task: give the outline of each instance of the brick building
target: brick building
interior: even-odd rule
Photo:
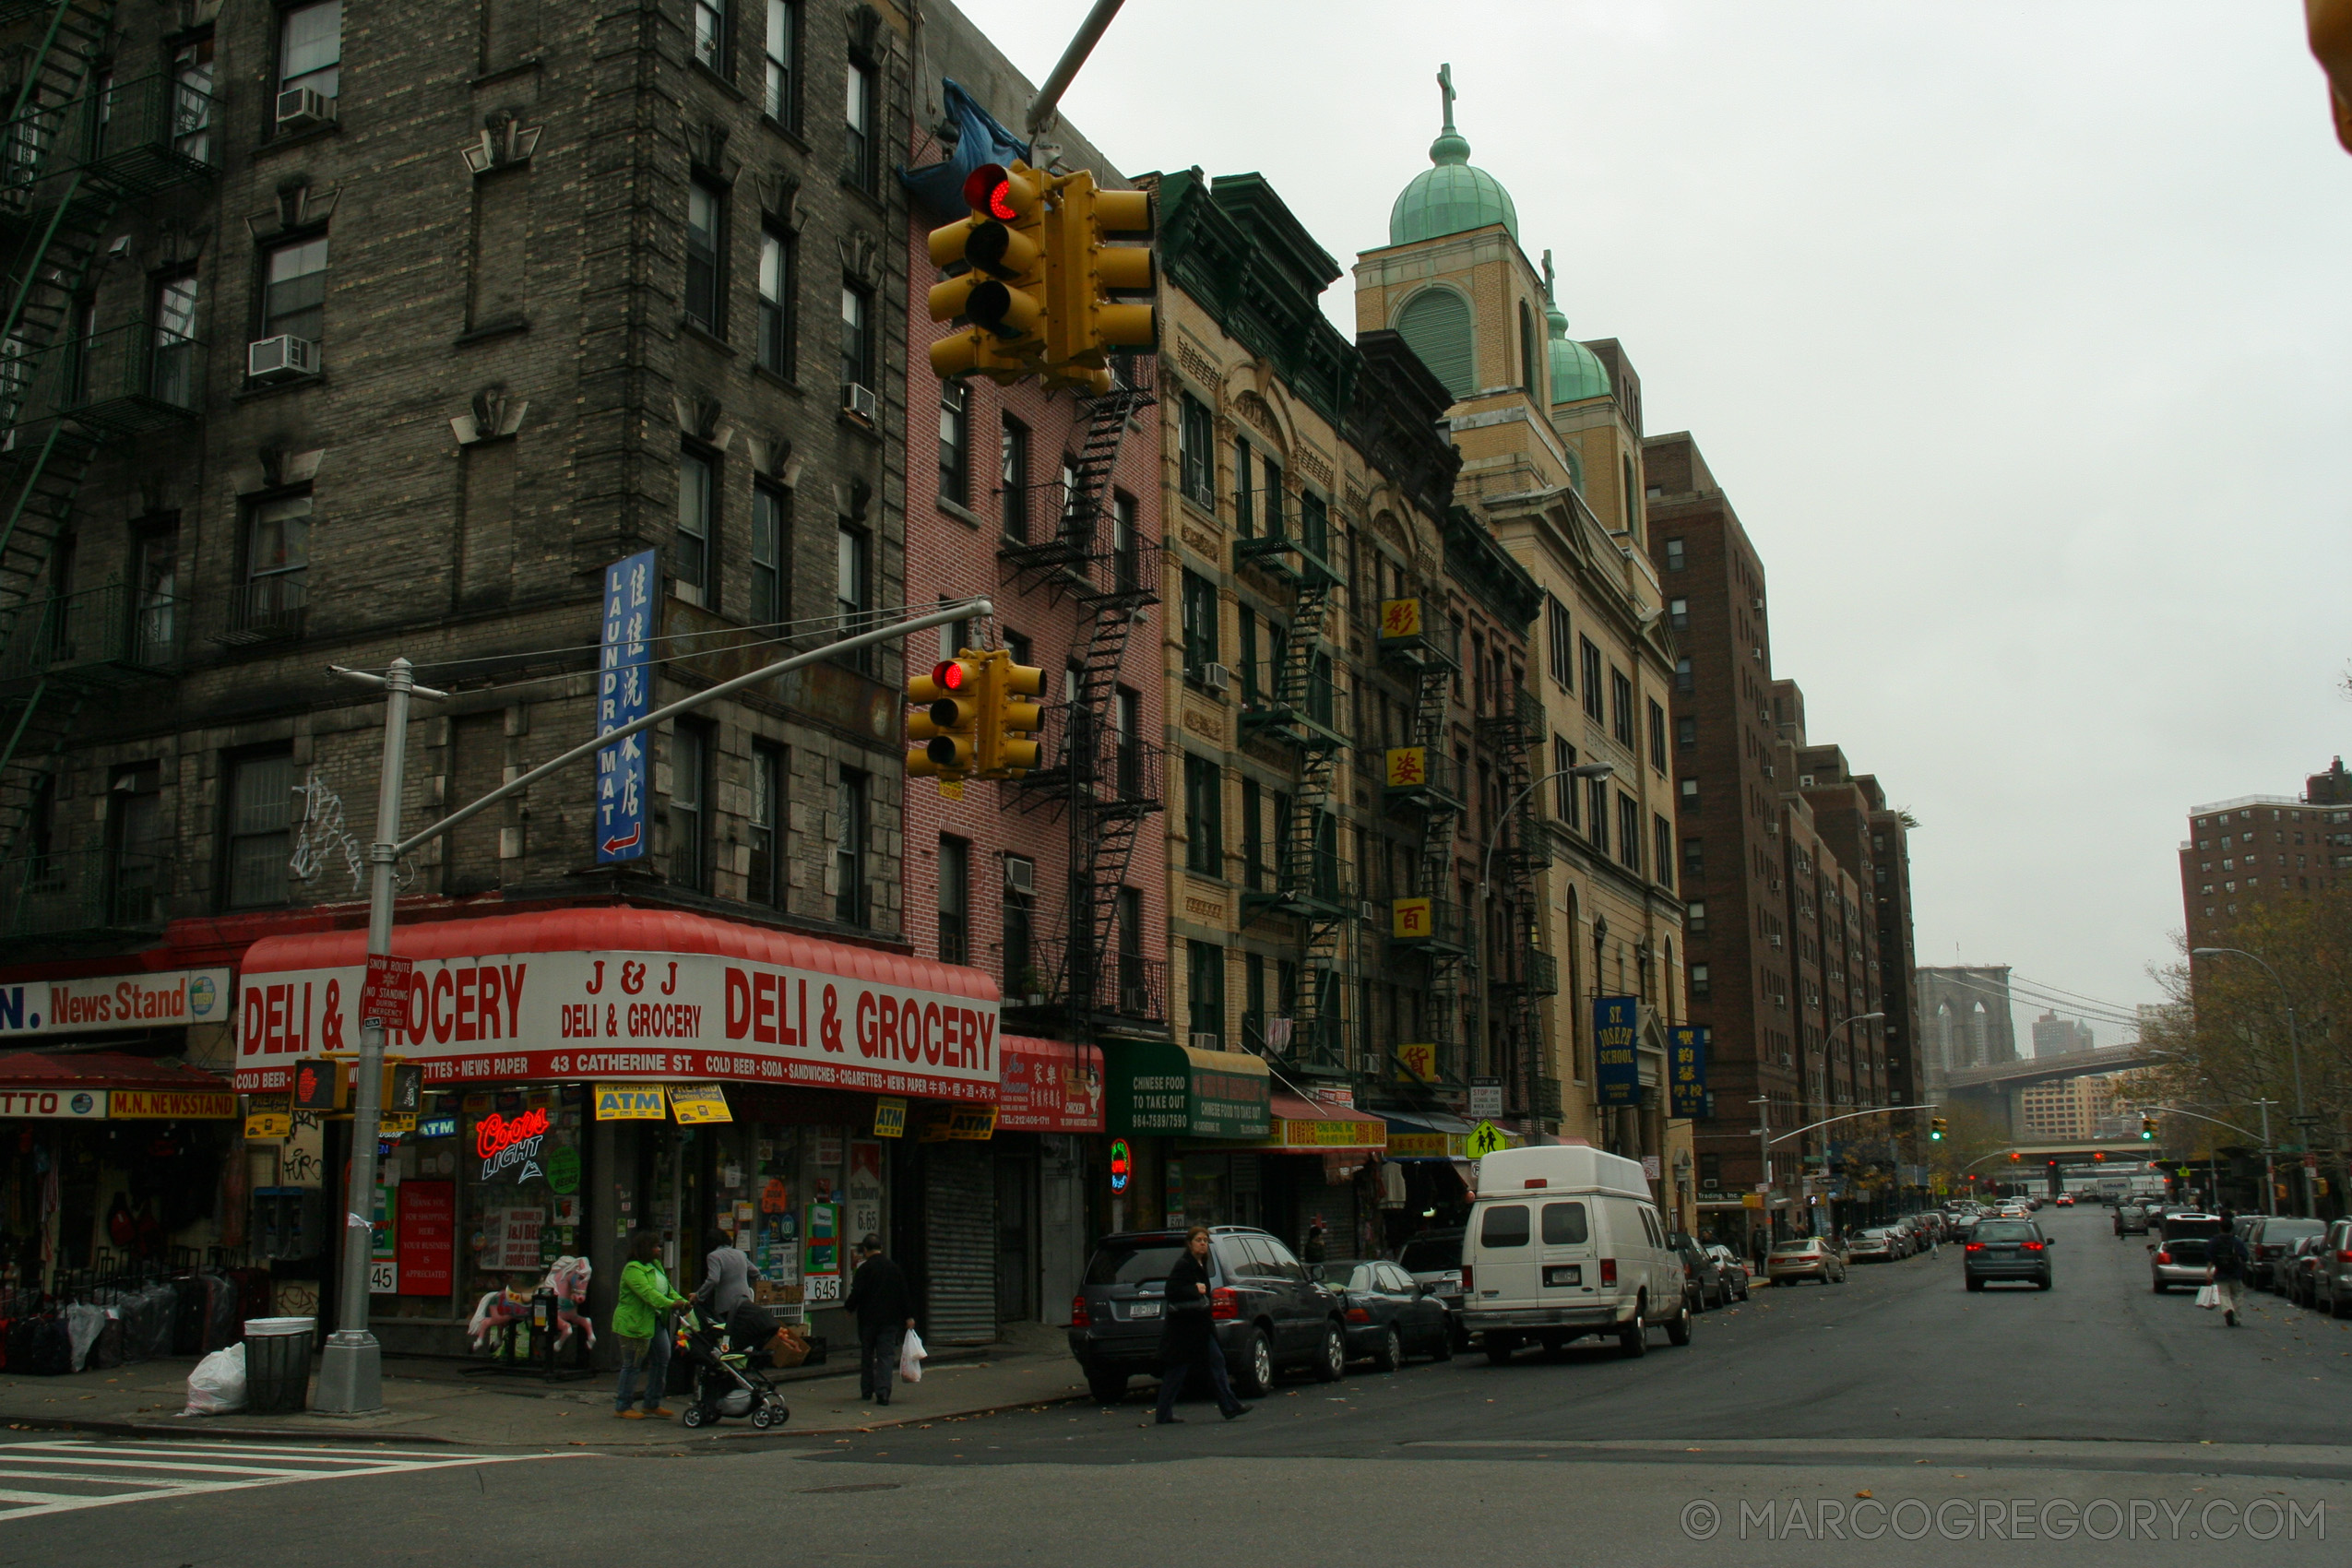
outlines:
[[[2352,778],[2338,757],[2323,773],[2309,776],[2300,796],[2249,796],[2192,807],[2178,853],[2189,946],[2227,945],[2233,919],[2256,899],[2283,896],[2294,897],[2335,886],[2340,870],[2352,866]]]

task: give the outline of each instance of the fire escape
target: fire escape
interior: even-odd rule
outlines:
[[[1479,716],[1475,733],[1495,758],[1502,799],[1516,802],[1494,851],[1494,879],[1508,918],[1494,918],[1491,909],[1480,913],[1496,934],[1488,980],[1502,1027],[1494,1069],[1506,1082],[1506,1111],[1519,1116],[1556,1120],[1562,1113],[1561,1080],[1546,1074],[1539,1001],[1559,992],[1557,961],[1538,946],[1537,878],[1550,860],[1551,836],[1534,791],[1531,758],[1539,756],[1546,734],[1540,699],[1521,685],[1498,694],[1499,712]]]
[[[192,290],[183,317],[101,324],[90,303],[92,266],[125,204],[214,177],[218,168],[208,77],[182,78],[170,69],[122,81],[99,64],[114,45],[113,0],[0,0],[0,33],[18,31],[21,70],[0,143],[0,244],[9,255],[0,322],[0,934],[61,933],[151,924],[158,902],[154,880],[32,840],[26,831],[45,810],[58,760],[91,695],[156,679],[176,663],[184,617],[168,581],[61,593],[56,563],[92,457],[107,441],[175,427],[198,417],[203,389],[202,346],[194,335]]]
[[[1111,503],[1111,481],[1128,424],[1155,401],[1144,361],[1100,397],[1081,400],[1086,437],[1061,481],[1032,488],[1032,495],[1060,508],[1051,530],[1036,540],[1008,539],[999,549],[1000,565],[1016,588],[1069,597],[1082,615],[1067,701],[1051,709],[1043,765],[1010,786],[1021,809],[1059,811],[1068,832],[1070,879],[1063,931],[1037,944],[1050,985],[1050,1006],[1068,1028],[1087,1037],[1106,1027],[1156,1026],[1166,1019],[1166,961],[1147,955],[1138,924],[1122,921],[1120,897],[1142,821],[1160,810],[1161,749],[1139,732],[1131,700],[1117,683],[1131,632],[1145,609],[1158,602],[1156,550]]]
[[[1265,1049],[1301,1069],[1338,1074],[1351,1068],[1341,1026],[1338,960],[1343,932],[1360,912],[1344,875],[1333,796],[1337,760],[1347,742],[1336,723],[1339,709],[1333,650],[1324,635],[1336,613],[1337,576],[1329,563],[1329,518],[1321,498],[1302,492],[1295,532],[1283,509],[1283,492],[1273,487],[1254,493],[1264,529],[1234,541],[1235,565],[1254,568],[1294,589],[1290,619],[1276,635],[1268,681],[1258,684],[1254,671],[1244,671],[1242,736],[1275,742],[1295,754],[1298,772],[1289,809],[1276,824],[1271,887],[1242,894],[1244,922],[1272,914],[1289,917],[1297,930],[1297,995],[1283,999],[1289,1014],[1288,1039],[1268,1038]]]
[[[1379,659],[1414,684],[1415,703],[1411,731],[1406,745],[1386,748],[1383,755],[1384,804],[1421,814],[1422,836],[1411,897],[1394,901],[1391,916],[1391,950],[1418,954],[1425,964],[1422,1037],[1432,1050],[1426,1063],[1406,1059],[1396,1065],[1422,1082],[1465,1088],[1472,1069],[1464,1051],[1466,1031],[1478,1026],[1477,1010],[1463,1016],[1461,992],[1474,950],[1467,912],[1447,895],[1453,885],[1454,844],[1466,804],[1465,783],[1445,744],[1448,702],[1460,662],[1454,624],[1438,612],[1433,595],[1384,603],[1378,642]]]

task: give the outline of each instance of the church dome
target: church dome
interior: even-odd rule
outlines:
[[[1493,176],[1469,164],[1470,145],[1455,128],[1452,113],[1454,95],[1448,65],[1439,75],[1444,110],[1443,129],[1429,148],[1432,167],[1415,176],[1394,202],[1390,221],[1390,244],[1401,244],[1471,231],[1501,222],[1516,242],[1518,233],[1515,207],[1509,194]]]
[[[1556,405],[1611,395],[1612,386],[1605,366],[1587,347],[1568,337],[1568,319],[1556,303],[1550,251],[1544,252],[1543,264],[1551,404]]]

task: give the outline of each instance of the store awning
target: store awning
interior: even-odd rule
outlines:
[[[1260,1146],[1267,1149],[1313,1153],[1335,1152],[1382,1152],[1388,1146],[1388,1124],[1381,1118],[1348,1108],[1308,1099],[1291,1093],[1274,1091],[1271,1096],[1272,1134]]]
[[[1102,1046],[1107,1075],[1106,1129],[1112,1134],[1141,1135],[1158,1134],[1224,1140],[1261,1140],[1271,1133],[1269,1067],[1262,1058],[1243,1052],[1203,1050],[1172,1042],[1106,1041]]]
[[[1105,1128],[1105,1079],[1101,1050],[1094,1045],[1007,1035],[1001,1037],[1001,1072],[996,1126],[998,1130],[1100,1134]]]
[[[1468,1138],[1476,1124],[1443,1112],[1391,1112],[1385,1118],[1388,1130],[1387,1153],[1390,1159],[1410,1158],[1459,1159],[1467,1158]]]
[[[14,1117],[44,1120],[161,1120],[232,1119],[238,1114],[236,1098],[220,1075],[173,1061],[140,1058],[108,1051],[59,1054],[24,1052],[0,1057],[0,1119]]]
[[[582,1079],[726,1081],[800,1085],[933,1099],[993,1102],[999,1075],[997,984],[983,971],[690,913],[621,906],[537,911],[396,927],[393,951],[415,961],[404,1016],[388,1032],[386,1050],[422,1063],[428,1085]],[[250,1092],[285,1089],[299,1058],[359,1047],[357,1010],[365,971],[364,933],[355,930],[263,938],[248,950],[239,985],[237,1088]]]

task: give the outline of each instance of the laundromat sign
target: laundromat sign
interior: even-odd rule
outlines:
[[[0,1037],[70,1034],[101,1030],[228,1022],[230,1016],[231,974],[221,968],[43,980],[0,985]]]
[[[994,1101],[999,1071],[995,1002],[885,985],[837,974],[701,954],[538,952],[508,956],[417,960],[404,1013],[387,1028],[386,1049],[421,1064],[426,1085],[579,1079],[686,1079],[807,1085],[930,1099]],[[246,974],[239,1002],[237,1088],[248,1093],[282,1089],[301,1056],[357,1050],[362,966]]]

